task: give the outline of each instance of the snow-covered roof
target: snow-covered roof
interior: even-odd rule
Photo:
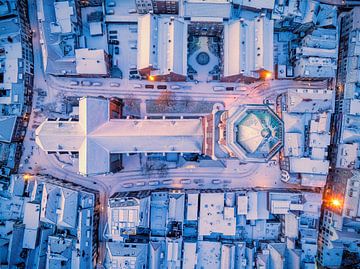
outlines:
[[[298,133],[285,133],[284,146],[284,155],[287,156],[293,156],[298,157],[303,156],[304,150],[304,137],[302,134]]]
[[[268,219],[269,217],[269,212],[267,208],[267,202],[268,204],[267,196],[267,192],[263,191],[258,191],[256,192],[248,192],[248,211],[246,215],[246,219],[249,220]]]
[[[77,222],[78,192],[69,189],[46,183],[44,183],[43,186],[40,219],[41,221],[67,228],[76,228]]]
[[[0,142],[11,142],[13,135],[16,123],[17,116],[1,116],[0,119]]]
[[[156,70],[154,75],[166,75],[172,73],[183,75],[187,75],[187,23],[181,19],[170,17],[164,17],[156,15],[148,14],[138,18],[138,42],[137,65],[139,69],[152,68]]]
[[[200,212],[198,230],[199,236],[210,235],[214,233],[219,233],[225,235],[235,235],[236,231],[235,207],[225,207],[224,193],[200,193]]]
[[[210,18],[210,19],[215,17],[220,18],[230,18],[231,14],[231,4],[229,1],[225,0],[209,0],[207,1],[188,1],[184,2],[183,7],[183,16],[192,18],[195,17],[205,17]]]
[[[183,268],[185,269],[196,268],[196,263],[197,265],[196,258],[196,253],[197,243],[195,242],[184,242],[183,251],[184,251],[183,256]]]
[[[87,97],[80,100],[80,109],[79,122],[71,121],[46,121],[41,124],[36,131],[36,142],[45,151],[79,152],[79,173],[86,174],[104,173],[109,172],[110,165],[109,164],[110,153],[142,153],[149,152],[166,153],[187,152],[198,153],[202,152],[203,134],[202,124],[200,119],[167,119],[161,120],[135,119],[131,120],[125,119],[110,119],[109,114],[109,100],[98,98]]]
[[[198,216],[198,204],[199,194],[197,193],[191,193],[187,194],[187,205],[186,216],[186,220],[190,221],[193,220],[197,220]]]
[[[23,247],[24,248],[34,249],[35,247],[37,234],[37,230],[39,226],[40,205],[35,203],[27,202],[24,207],[24,213],[23,222],[25,225]]]
[[[322,89],[317,90],[307,89],[290,89],[287,94],[286,103],[288,112],[297,113],[317,113],[327,111],[333,111],[334,107],[334,92],[330,90]]]
[[[90,35],[92,36],[101,35],[103,34],[102,23],[103,22],[90,22],[89,25],[90,31]]]
[[[358,99],[353,99],[351,100],[350,101],[349,114],[354,115],[360,115],[360,100]]]
[[[290,172],[293,173],[303,173],[325,175],[328,173],[329,167],[329,161],[327,160],[316,160],[308,158],[298,158],[291,157],[289,158]]]
[[[91,74],[104,75],[108,74],[108,66],[106,52],[102,49],[92,49],[84,48],[82,49],[76,49],[75,52],[76,68],[76,72],[79,74]]]
[[[266,9],[274,9],[275,0],[233,0],[233,4],[238,4],[244,7],[248,8],[252,10],[255,9],[259,10]]]
[[[339,144],[337,147],[336,167],[339,168],[346,168],[353,167],[357,159],[358,145],[356,144]]]
[[[72,32],[72,25],[71,18],[74,14],[74,10],[72,6],[70,6],[69,1],[61,1],[59,2],[54,2],[54,6],[56,19],[56,24],[52,24],[51,27],[51,32],[56,33],[60,33],[58,32],[64,33],[68,33]]]
[[[267,48],[272,48],[273,42],[274,21],[269,19],[266,17],[258,17],[260,18],[238,20],[229,22],[224,25],[224,77],[229,76],[242,74],[246,76],[255,76],[254,71],[260,70],[264,69],[273,73],[273,50]]]

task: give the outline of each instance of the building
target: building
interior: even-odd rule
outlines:
[[[359,197],[360,189],[360,175],[357,170],[343,169],[335,169],[329,177],[328,183],[325,191],[324,208],[322,216],[320,233],[319,238],[318,260],[321,265],[328,268],[339,268],[347,265],[356,264],[359,260],[359,243],[360,241],[358,221],[360,216],[360,201]]]
[[[39,24],[39,33],[42,41],[41,45],[44,70],[47,74],[58,75],[76,75],[75,49],[79,48],[79,38],[81,30],[81,19],[79,2],[74,0],[57,2],[53,0],[39,0],[37,13]]]
[[[138,42],[137,63],[137,67],[141,75],[146,76],[151,80],[168,81],[185,81],[187,74],[187,23],[183,20],[179,18],[169,17],[148,14],[139,17],[138,22]]]
[[[273,50],[266,49],[273,46],[274,26],[274,21],[264,16],[251,19],[246,19],[242,18],[238,20],[228,22],[224,24],[224,30],[223,69],[222,80],[228,82],[232,82],[254,78],[267,78],[271,77],[274,70],[273,62],[274,62]]]
[[[178,14],[179,10],[179,0],[135,0],[136,4],[137,12],[140,14],[144,14],[152,12],[155,14]]]
[[[0,70],[0,115],[12,115],[21,116],[23,113],[28,112],[31,105],[31,100],[34,68],[33,63],[31,36],[31,32],[27,16],[27,5],[25,1],[20,1],[16,6],[14,1],[6,2],[6,9],[0,19],[0,27],[2,30],[0,33],[0,61],[1,65]]]
[[[238,158],[245,162],[266,162],[274,156],[282,146],[283,134],[283,123],[279,118],[268,106],[262,105],[244,105],[244,106],[232,109],[228,111],[219,111],[209,115],[204,118],[205,139],[204,152],[214,159],[233,158]]]
[[[184,4],[179,6],[179,15],[187,19],[188,18],[193,22],[199,21],[200,22],[220,22],[224,19],[229,19],[231,16],[231,10],[232,6],[230,0],[207,0],[203,1],[199,0],[190,0],[182,2]]]
[[[299,78],[318,79],[333,78],[336,76],[337,64],[337,45],[338,41],[336,29],[322,28],[318,28],[303,38],[298,46],[293,49],[291,57],[294,64],[294,77]]]
[[[149,213],[144,212],[143,217],[151,216],[149,229],[142,229],[143,224],[135,224],[136,230],[142,233],[133,234],[118,241],[108,242],[108,260],[104,268],[118,268],[127,262],[134,268],[196,268],[251,268],[256,265],[268,268],[314,268],[317,246],[318,219],[320,215],[321,201],[321,194],[313,192],[274,190],[248,190],[223,192],[219,190],[205,191],[199,191],[191,190],[183,191],[171,190],[145,191],[126,193],[117,193],[111,200],[115,202],[124,201],[146,200],[150,198]],[[122,220],[122,227],[134,227],[134,218],[127,219],[128,214],[111,214],[112,221]],[[143,259],[146,252],[148,259]],[[134,213],[135,218],[140,214]]]
[[[360,22],[358,18],[360,15],[360,8],[355,6],[352,10],[345,14],[341,18],[339,53],[339,60],[338,64],[339,68],[337,76],[337,88],[338,86],[336,105],[335,128],[340,131],[336,132],[334,140],[339,146],[336,152],[344,156],[348,152],[350,153],[350,147],[352,147],[352,151],[359,147],[360,140],[358,124],[360,120],[358,108],[360,96],[359,80],[360,81],[358,66],[360,61],[360,55],[359,51],[360,47]],[[359,168],[359,156],[358,152],[356,157],[349,161],[355,168]],[[337,156],[336,161],[340,161],[344,162],[344,157]],[[342,148],[347,148],[346,152],[342,153],[345,150]]]
[[[33,79],[34,68],[33,65],[32,34],[30,27],[28,18],[27,1],[20,1],[11,0],[7,1],[1,1],[0,8],[0,102],[0,189],[6,189],[9,184],[11,173],[16,172],[19,165],[21,154],[21,142],[25,133],[28,118],[28,114],[31,110]]]
[[[150,197],[143,198],[127,197],[121,197],[109,199],[108,215],[109,223],[109,231],[107,235],[109,239],[110,238],[114,241],[122,241],[130,236],[135,235],[139,232],[140,229],[145,229],[149,228],[150,218],[149,212],[150,208]]]
[[[49,153],[60,152],[66,153],[77,152],[79,155],[79,172],[85,175],[105,173],[119,169],[119,154],[136,153],[201,153],[202,149],[203,133],[201,119],[179,119],[175,120],[171,119],[160,120],[146,119],[136,119],[132,120],[119,118],[120,107],[113,101],[100,98],[87,97],[80,100],[79,109],[79,120],[47,120],[36,131],[36,139],[37,143],[41,149]],[[96,121],[94,121],[92,115],[98,114]]]
[[[282,109],[281,113],[285,128],[284,141],[284,147],[281,153],[280,157],[283,181],[295,183],[299,183],[304,186],[324,187],[330,164],[328,153],[328,147],[330,144],[330,127],[331,115],[334,111],[335,103],[334,91],[323,89],[316,90],[308,89],[292,89],[282,96]]]
[[[107,53],[103,50],[99,49],[100,50],[90,49],[76,49],[75,52],[76,70],[76,74],[86,76],[88,75],[109,76],[110,72],[110,68],[109,57]]]
[[[168,154],[182,154],[186,153],[203,154],[219,160],[230,158],[237,158],[245,162],[268,162],[279,150],[283,144],[283,124],[279,117],[266,105],[246,105],[235,107],[228,111],[215,111],[211,114],[201,118],[195,119],[124,119],[120,117],[121,111],[121,106],[119,101],[90,97],[80,99],[79,108],[79,119],[48,119],[39,126],[36,131],[36,141],[39,147],[48,153],[75,153],[79,155],[79,172],[84,175],[99,174],[121,170],[121,154],[143,154],[155,153]],[[95,120],[91,117],[95,112],[99,117]],[[93,156],[96,151],[96,158]]]
[[[23,175],[13,175],[11,177],[10,187],[1,196],[0,218],[5,224],[0,226],[0,233],[4,243],[1,247],[1,262],[15,268],[20,263],[29,268],[89,268],[94,266],[97,260],[98,224],[99,217],[98,206],[98,194],[83,187],[64,182],[50,177]],[[4,237],[9,228],[14,231]]]

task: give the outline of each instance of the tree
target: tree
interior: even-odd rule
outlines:
[[[123,102],[124,101],[125,106],[126,106],[130,108],[132,108],[136,106],[136,102],[137,100],[134,95],[135,94],[129,94],[124,98]]]
[[[166,108],[174,106],[175,102],[175,95],[173,92],[169,91],[162,91],[157,99],[156,99],[155,103],[163,112]]]

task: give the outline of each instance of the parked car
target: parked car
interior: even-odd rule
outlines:
[[[117,40],[110,40],[109,39],[108,44],[116,45],[119,45],[121,43]]]
[[[118,87],[121,85],[119,83],[115,82],[110,82],[110,87]]]
[[[103,84],[100,82],[93,82],[92,85],[95,86],[100,86]]]
[[[218,179],[214,179],[213,181],[212,179],[212,184],[220,184],[221,182],[222,181]]]
[[[136,70],[130,70],[129,73],[131,75],[137,75],[138,73],[138,71]]]
[[[175,90],[181,89],[181,86],[177,85],[173,85],[169,87],[172,89]]]
[[[71,86],[75,86],[79,85],[79,81],[75,81],[73,79],[70,83]]]
[[[191,180],[189,179],[183,179],[179,182],[182,184],[191,184]]]
[[[134,184],[132,183],[124,183],[123,186],[125,188],[129,188],[133,187]]]
[[[142,88],[142,85],[140,84],[133,84],[133,87],[136,88]]]
[[[157,89],[167,89],[167,85],[157,85]]]
[[[119,53],[119,47],[115,47],[114,50],[114,52],[117,56]]]
[[[84,80],[80,83],[84,86],[91,86],[92,84],[92,82],[87,80]]]
[[[149,184],[151,186],[156,186],[160,184],[160,182],[158,181],[149,181],[148,185]]]
[[[213,89],[215,91],[225,91],[225,87],[223,86],[214,86]]]
[[[145,87],[147,89],[154,89],[154,85],[148,84],[146,84]]]

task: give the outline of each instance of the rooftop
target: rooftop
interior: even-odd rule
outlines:
[[[227,129],[226,138],[228,147],[235,153],[235,155],[241,159],[256,161],[267,161],[281,148],[283,137],[283,123],[279,118],[268,106],[256,105],[246,105],[232,114],[227,121]]]
[[[80,112],[79,121],[46,121],[42,123],[36,131],[36,142],[44,151],[79,152],[79,171],[83,174],[92,174],[109,172],[109,163],[110,153],[142,153],[149,152],[166,153],[185,152],[200,153],[202,149],[203,137],[202,123],[200,119],[176,119],[172,120],[168,119],[161,120],[145,119],[136,119],[132,120],[124,119],[111,119],[109,115],[109,100],[98,98],[87,97],[80,100]],[[91,116],[95,114],[99,116],[96,119]]]

